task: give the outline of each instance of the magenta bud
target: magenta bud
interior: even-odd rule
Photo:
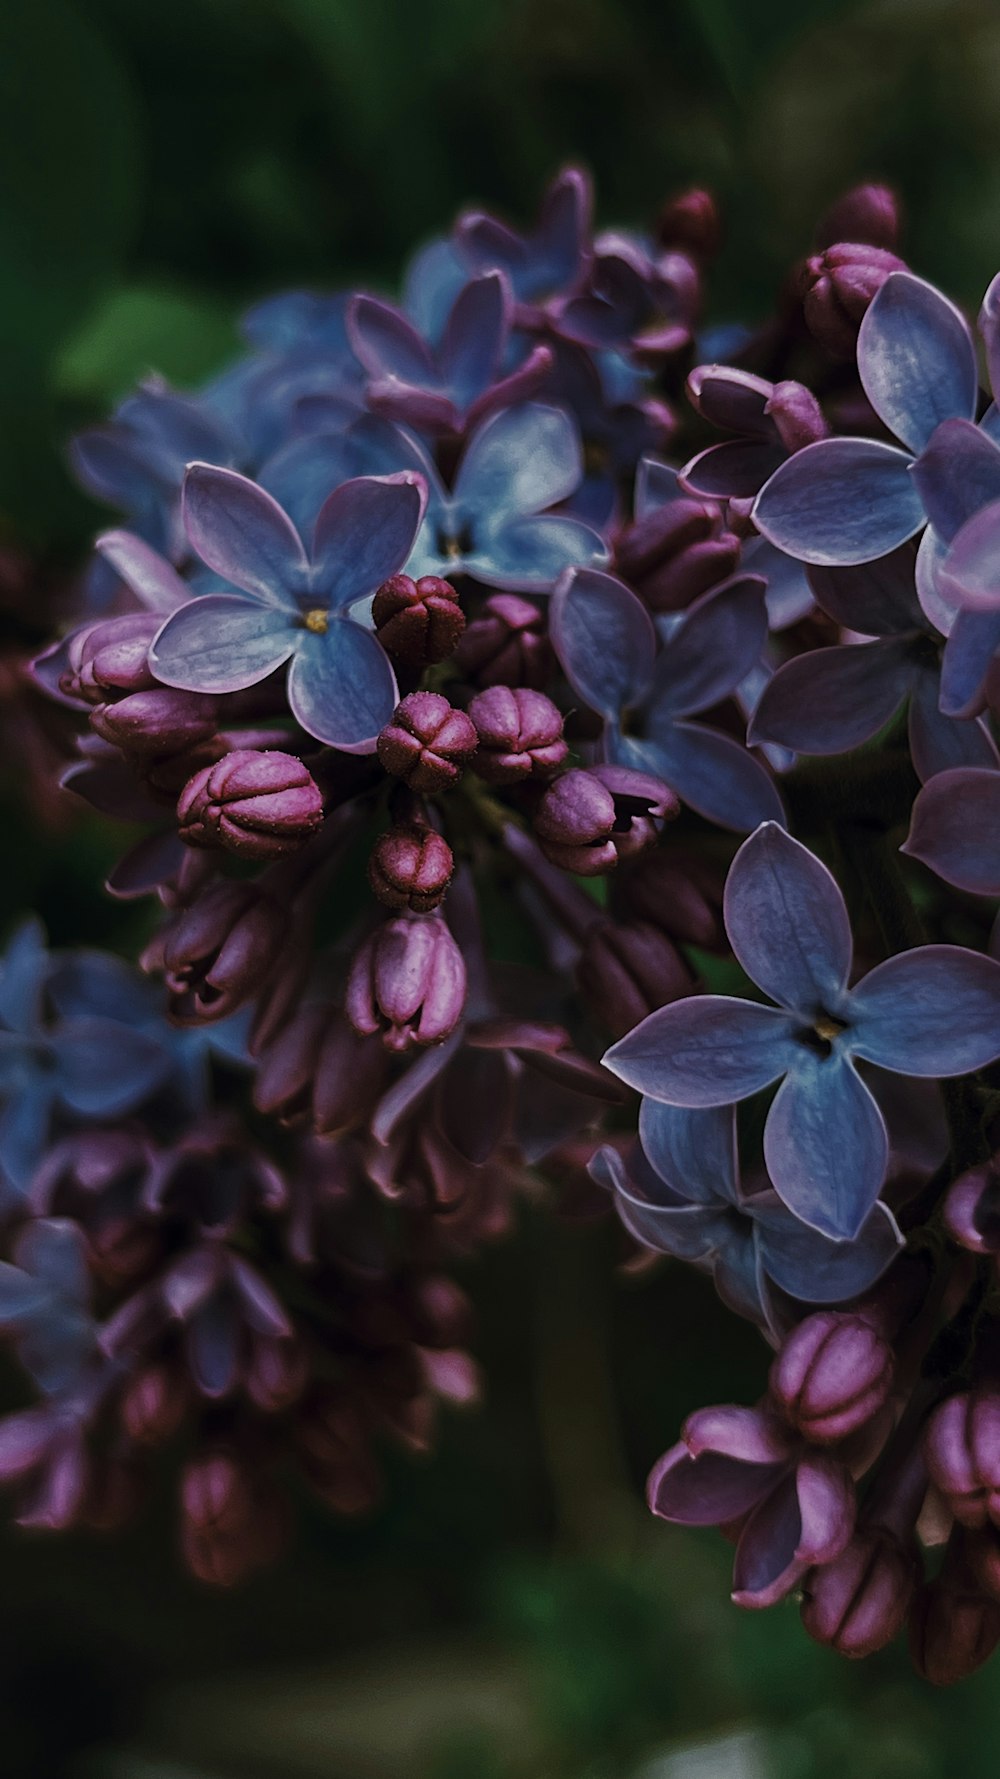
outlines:
[[[984,1528],[966,1534],[964,1546],[969,1565],[978,1583],[993,1600],[1000,1602],[1000,1530],[992,1523]]]
[[[179,1022],[193,1024],[223,1018],[260,991],[267,973],[279,955],[287,933],[288,912],[249,883],[214,882],[197,900],[178,914],[170,926],[152,942],[142,960],[144,968],[163,967],[171,998],[171,1013]]]
[[[721,242],[721,224],[715,199],[710,192],[701,188],[693,188],[672,198],[663,206],[658,219],[656,232],[659,244],[665,249],[687,252],[699,259],[709,259],[717,253]]]
[[[264,1338],[256,1341],[245,1373],[245,1387],[250,1400],[264,1413],[275,1413],[286,1409],[302,1395],[309,1377],[309,1359],[303,1343],[295,1338]]]
[[[991,1522],[1000,1526],[1000,1393],[978,1388],[951,1396],[937,1406],[929,1418],[924,1434],[924,1453],[931,1478],[945,1498],[959,1524],[976,1530]]]
[[[453,707],[445,697],[434,692],[418,691],[405,697],[378,738],[377,753],[380,762],[386,771],[400,778],[412,789],[421,793],[441,791],[456,783],[477,746],[476,731],[469,717]]]
[[[448,581],[436,576],[425,576],[416,581],[404,574],[396,574],[380,587],[373,601],[372,616],[380,642],[389,654],[408,667],[418,669],[435,664],[453,654],[465,630],[465,619],[456,589]]]
[[[215,1450],[201,1455],[186,1466],[181,1478],[181,1498],[184,1515],[200,1530],[215,1529],[235,1531],[248,1522],[252,1514],[252,1498],[249,1480],[243,1468],[229,1452]]]
[[[918,1591],[911,1608],[909,1629],[911,1658],[919,1674],[932,1685],[943,1686],[954,1684],[976,1671],[992,1654],[1000,1638],[1000,1604],[982,1591],[969,1563],[963,1537],[953,1534],[940,1575]]]
[[[386,923],[366,940],[355,957],[348,980],[345,1007],[354,1029],[365,1036],[379,1032],[387,1048],[400,1051],[442,1042],[456,1026],[465,1007],[466,971],[461,951],[440,916],[403,916]]]
[[[614,568],[655,613],[680,610],[733,573],[740,557],[741,541],[726,525],[718,504],[692,496],[682,496],[653,511],[626,528],[615,541]]]
[[[894,1358],[892,1349],[867,1319],[832,1309],[805,1317],[787,1336],[770,1370],[770,1391],[792,1425],[814,1444],[835,1443],[864,1427],[887,1403],[894,1380]]]
[[[468,712],[477,732],[479,745],[474,764],[476,773],[488,783],[498,785],[510,784],[530,778],[541,779],[549,777],[564,763],[568,750],[563,734],[563,719],[556,705],[541,692],[529,688],[495,685],[480,692],[470,702]]]
[[[625,768],[605,765],[588,769],[574,768],[560,776],[544,795],[535,817],[535,829],[542,851],[551,862],[578,875],[595,876],[613,869],[621,858],[629,858],[653,841],[664,818],[675,816],[680,805],[672,790],[654,777]]]
[[[915,1549],[905,1550],[892,1534],[878,1527],[857,1530],[844,1550],[830,1563],[811,1571],[803,1585],[802,1623],[810,1637],[850,1658],[865,1658],[891,1643],[903,1628],[920,1573]]]
[[[67,649],[68,664],[59,681],[60,688],[67,696],[81,698],[92,704],[107,702],[110,696],[146,690],[157,683],[148,666],[148,648],[162,623],[162,616],[145,612],[134,612],[85,627],[70,638]]]
[[[765,413],[774,423],[781,441],[789,453],[793,453],[828,436],[830,430],[816,397],[802,384],[789,380],[777,384],[765,406]]]
[[[859,327],[872,300],[893,271],[905,270],[905,263],[889,250],[868,244],[842,241],[807,259],[798,278],[806,323],[816,340],[835,358],[851,359],[855,353]]]
[[[122,1400],[122,1419],[131,1439],[142,1445],[156,1445],[171,1437],[181,1423],[190,1399],[189,1387],[182,1371],[165,1363],[153,1363],[135,1375],[129,1382]]]
[[[270,860],[298,849],[323,823],[323,797],[307,767],[295,756],[281,752],[236,749],[194,775],[182,790],[177,809],[180,835],[188,844],[203,847],[222,846],[249,859]]]
[[[725,873],[693,857],[682,864],[676,863],[660,849],[643,854],[628,875],[625,891],[630,909],[641,919],[653,923],[677,941],[710,950],[721,949],[727,941],[721,912]]]
[[[448,842],[435,830],[417,822],[395,825],[378,838],[369,861],[368,872],[369,882],[376,896],[387,907],[419,914],[429,913],[442,902],[447,890],[454,870],[454,857]]]
[[[91,715],[91,725],[102,738],[126,751],[141,755],[177,753],[214,736],[217,728],[217,701],[210,696],[155,684],[151,689],[136,691],[116,702],[96,705]]]
[[[456,653],[456,663],[468,678],[482,686],[502,684],[540,689],[547,681],[554,660],[543,616],[538,607],[515,594],[496,594],[487,600],[481,615],[468,626]]]
[[[865,183],[853,188],[836,200],[821,221],[816,234],[817,245],[822,249],[837,243],[848,242],[866,243],[884,249],[895,249],[898,244],[900,229],[899,201],[890,187],[876,183]]]
[[[658,928],[647,923],[620,923],[609,920],[593,923],[586,935],[577,969],[577,982],[596,1015],[615,1038],[623,1036],[657,1008],[690,993],[695,983],[691,971],[670,939]]]
[[[944,1224],[954,1241],[974,1254],[1000,1256],[1000,1175],[995,1158],[985,1165],[969,1170],[954,1181],[949,1189],[944,1206]]]

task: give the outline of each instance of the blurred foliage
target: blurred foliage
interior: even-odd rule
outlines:
[[[4,0],[0,25],[0,538],[69,566],[104,516],[71,487],[62,462],[67,433],[101,414],[150,368],[183,385],[209,375],[233,350],[240,307],[275,287],[395,284],[405,254],[470,202],[529,217],[547,173],[571,157],[594,168],[601,222],[644,223],[668,193],[696,180],[717,189],[728,233],[712,290],[712,320],[763,313],[827,203],[858,177],[889,177],[904,193],[911,262],[973,306],[1000,261],[1000,10],[988,0],[459,0]],[[447,1421],[441,1455],[425,1467],[399,1462],[386,1508],[366,1524],[341,1526],[305,1505],[303,1536],[290,1563],[233,1597],[207,1595],[180,1571],[164,1496],[147,1522],[113,1544],[4,1533],[0,1652],[0,1742],[4,1777],[126,1779],[678,1779],[993,1779],[1000,1736],[1000,1691],[990,1670],[945,1698],[912,1680],[901,1650],[852,1668],[804,1638],[793,1605],[755,1617],[728,1606],[726,1545],[656,1527],[641,1509],[641,1478],[688,1410],[704,1400],[751,1400],[763,1384],[768,1354],[718,1307],[704,1281],[667,1267],[643,1282],[616,1280],[614,1232],[549,1228],[531,1211],[516,1239],[474,1266],[490,1395],[483,1414]],[[132,947],[147,919],[101,897],[99,882],[115,851],[104,828],[80,821],[41,840],[9,762],[1,919],[37,905],[58,943],[82,937]],[[522,956],[522,938],[498,906],[494,937],[502,956]]]

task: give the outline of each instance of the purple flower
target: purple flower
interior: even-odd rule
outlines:
[[[741,1182],[734,1110],[724,1107],[687,1109],[643,1099],[639,1122],[640,1149],[627,1166],[613,1146],[598,1150],[589,1168],[593,1178],[613,1191],[616,1209],[627,1230],[645,1246],[686,1261],[709,1273],[724,1304],[774,1332],[787,1318],[773,1288],[804,1303],[837,1304],[861,1294],[880,1277],[900,1249],[903,1240],[887,1207],[876,1203],[854,1241],[837,1241],[799,1221],[764,1181],[748,1190]]]
[[[727,698],[760,656],[767,630],[762,581],[750,577],[734,580],[696,601],[670,630],[657,654],[657,634],[646,608],[620,581],[592,569],[567,571],[554,593],[550,627],[554,646],[573,689],[604,721],[603,749],[609,761],[654,775],[669,784],[685,803],[722,826],[744,831],[767,819],[784,820],[780,795],[765,768],[736,740],[689,719]]]
[[[856,564],[881,557],[929,525],[918,561],[918,584],[927,612],[934,618],[941,598],[934,591],[934,569],[945,545],[978,507],[1000,496],[1000,455],[989,424],[977,428],[978,376],[975,347],[965,319],[950,301],[931,286],[905,272],[893,272],[865,313],[858,339],[858,372],[872,408],[903,448],[870,439],[839,437],[808,445],[776,470],[757,498],[752,515],[760,531],[777,546],[804,561],[823,566]]]
[[[905,545],[875,562],[852,567],[811,569],[810,580],[818,603],[840,626],[876,640],[814,649],[785,663],[768,682],[753,714],[748,733],[750,741],[775,743],[799,753],[824,755],[849,751],[876,735],[908,699],[909,742],[915,769],[922,782],[955,765],[996,766],[997,753],[986,727],[977,719],[961,721],[943,714],[939,706],[942,680],[940,639],[920,607],[914,583],[912,545]]]
[[[684,252],[656,250],[635,235],[607,232],[596,239],[587,289],[565,302],[558,319],[559,332],[592,349],[622,348],[648,360],[679,350],[688,344],[699,297],[699,276],[693,260]]]
[[[22,1364],[45,1395],[56,1395],[75,1386],[96,1350],[96,1331],[90,1312],[91,1291],[84,1238],[76,1224],[64,1219],[38,1219],[23,1226],[13,1249],[13,1262],[0,1262],[0,1328],[12,1339]]]
[[[913,804],[910,831],[901,851],[920,860],[945,881],[969,893],[990,896],[1000,895],[1000,774],[986,767],[960,767],[940,773],[924,786]]]
[[[454,253],[475,274],[499,268],[506,273],[518,304],[517,325],[537,326],[553,313],[558,315],[558,300],[579,286],[590,264],[590,231],[593,198],[589,177],[578,168],[565,168],[550,185],[541,203],[537,228],[530,234],[521,236],[494,217],[482,212],[468,212],[459,219],[452,238]]]
[[[855,1494],[849,1471],[837,1457],[810,1449],[768,1409],[724,1406],[696,1411],[684,1424],[681,1441],[660,1459],[649,1476],[647,1496],[652,1513],[673,1523],[694,1526],[740,1526],[733,1571],[733,1600],[741,1606],[766,1607],[787,1596],[811,1566],[833,1561],[847,1545],[855,1525]]]
[[[950,535],[950,545],[937,570],[936,587],[955,608],[943,661],[941,699],[942,709],[955,716],[969,716],[982,708],[989,690],[985,683],[1000,646],[1000,574],[997,567],[997,550],[1000,543],[1000,500],[993,498],[997,490],[988,491],[988,503]]]
[[[825,437],[829,430],[815,397],[804,386],[793,382],[774,384],[748,372],[720,365],[701,365],[688,377],[687,394],[697,412],[709,423],[740,435],[736,439],[708,447],[689,461],[680,474],[684,489],[718,499],[753,498],[790,454]]]
[[[774,823],[765,824],[742,845],[730,871],[725,894],[726,929],[739,964],[777,1006],[720,996],[696,996],[660,1009],[608,1052],[605,1065],[642,1093],[671,1105],[727,1105],[782,1082],[767,1115],[763,1152],[776,1192],[801,1220],[838,1240],[854,1240],[870,1213],[887,1172],[888,1140],[882,1111],[855,1069],[859,1060],[902,1074],[936,1078],[971,1072],[1000,1056],[1000,964],[964,948],[932,944],[891,957],[851,989],[852,936],[843,896],[824,865]]]
[[[432,350],[413,323],[396,307],[369,296],[356,296],[349,309],[348,326],[354,350],[368,375],[367,401],[370,409],[400,423],[430,433],[462,433],[496,410],[533,395],[547,374],[553,358],[547,346],[537,345],[510,371],[505,370],[513,320],[513,301],[509,281],[501,271],[492,271],[471,280],[456,294],[437,350]]]
[[[423,513],[426,492],[420,478],[409,473],[349,481],[334,490],[319,510],[310,557],[289,517],[266,492],[240,475],[202,463],[189,467],[184,490],[184,517],[190,541],[205,563],[242,592],[203,595],[168,618],[152,645],[149,658],[158,678],[170,685],[208,693],[228,693],[257,683],[289,661],[288,698],[293,713],[307,733],[346,752],[369,752],[396,703],[395,681],[389,661],[374,635],[348,614],[405,563]]]
[[[568,340],[552,340],[553,366],[545,388],[550,401],[569,408],[579,425],[583,443],[584,477],[569,503],[573,514],[600,529],[606,525],[618,508],[620,484],[630,481],[642,456],[663,446],[677,424],[672,410],[655,392],[651,375],[628,361],[616,350],[592,353]]]

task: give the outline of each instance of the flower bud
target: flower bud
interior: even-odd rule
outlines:
[[[295,1338],[259,1338],[254,1344],[245,1377],[245,1388],[250,1399],[262,1412],[273,1413],[283,1411],[301,1396],[309,1376],[308,1354],[302,1342]]]
[[[501,684],[539,689],[547,682],[553,663],[553,655],[542,613],[537,606],[514,594],[497,594],[488,599],[480,616],[469,625],[456,652],[456,664],[468,678],[484,687]]]
[[[367,1121],[382,1091],[385,1063],[382,1048],[359,1036],[340,1010],[324,1004],[299,1007],[261,1051],[254,1081],[254,1106],[287,1122],[311,1111],[313,1126],[318,1134],[339,1135]]]
[[[92,704],[106,703],[110,694],[123,694],[149,689],[157,683],[148,666],[148,648],[162,623],[162,615],[144,612],[134,612],[85,627],[69,639],[67,647],[67,666],[59,680],[60,689],[68,696],[83,699]]]
[[[851,359],[855,354],[859,327],[872,300],[892,271],[905,270],[905,263],[888,249],[867,244],[842,241],[807,259],[798,278],[806,323],[816,340],[835,358]]]
[[[686,496],[670,501],[627,527],[615,541],[614,570],[635,590],[651,610],[658,613],[685,609],[694,599],[731,575],[737,566],[741,547],[739,538],[725,525],[718,503]]]
[[[770,1370],[770,1390],[792,1425],[814,1444],[833,1443],[861,1429],[886,1404],[893,1384],[894,1360],[892,1349],[867,1320],[847,1312],[831,1310],[810,1315],[797,1325],[786,1338]]]
[[[816,236],[818,247],[823,248],[842,242],[860,242],[886,249],[895,249],[898,243],[900,228],[899,204],[896,196],[890,187],[874,183],[864,183],[848,191],[833,204],[820,223]]]
[[[270,860],[297,849],[323,824],[323,797],[307,767],[297,757],[278,751],[236,750],[195,774],[186,785],[177,804],[180,836],[190,845],[205,847],[221,846],[251,859]]]
[[[181,1478],[181,1502],[186,1517],[199,1529],[215,1528],[233,1531],[248,1522],[252,1513],[251,1487],[247,1474],[230,1453],[222,1450],[214,1450],[201,1455],[186,1466]]]
[[[789,453],[793,453],[828,436],[830,430],[816,397],[801,383],[788,380],[777,384],[765,406],[765,413],[774,423],[781,442]]]
[[[720,220],[715,200],[711,193],[701,188],[692,188],[668,201],[663,207],[658,218],[656,234],[660,245],[665,249],[685,251],[700,259],[712,258],[718,251],[721,238]]]
[[[975,1672],[989,1657],[1000,1640],[1000,1604],[988,1597],[978,1586],[967,1559],[964,1539],[953,1534],[941,1573],[918,1592],[910,1612],[910,1654],[918,1673],[933,1686],[951,1685]]]
[[[978,1583],[992,1599],[1000,1602],[1000,1530],[991,1523],[987,1527],[966,1534],[964,1546],[970,1567]]]
[[[150,689],[136,691],[116,702],[97,705],[91,715],[91,725],[102,738],[127,752],[140,755],[177,753],[214,736],[217,726],[217,701],[208,695],[157,685]]]
[[[608,920],[595,923],[587,932],[577,970],[577,983],[597,1016],[615,1038],[625,1035],[652,1011],[691,992],[694,979],[683,958],[667,936],[656,927],[646,923],[619,923]]]
[[[380,587],[373,600],[372,615],[379,640],[388,653],[403,664],[417,670],[444,660],[454,652],[465,630],[465,619],[456,589],[448,581],[435,576],[425,576],[416,581],[402,573],[392,577]]]
[[[457,781],[477,746],[476,731],[469,717],[453,707],[443,695],[427,691],[418,691],[405,697],[377,739],[377,756],[385,770],[400,778],[415,792],[429,793],[446,789]]]
[[[725,873],[693,857],[678,864],[660,848],[643,855],[629,873],[624,887],[629,907],[640,919],[653,923],[677,941],[710,950],[722,949],[727,941],[721,912]]]
[[[805,1581],[802,1623],[809,1636],[851,1658],[867,1657],[891,1643],[904,1626],[919,1574],[916,1550],[905,1550],[892,1534],[879,1527],[857,1530],[842,1553],[830,1563],[811,1571]]]
[[[547,778],[563,764],[568,751],[563,735],[563,719],[558,709],[548,696],[529,688],[495,685],[477,694],[470,703],[468,713],[477,731],[479,745],[474,765],[478,775],[488,783],[498,785],[514,783],[529,778]]]
[[[952,1512],[961,1525],[974,1529],[985,1527],[989,1521],[1000,1526],[1000,1393],[979,1388],[951,1396],[937,1406],[927,1422],[923,1446],[931,1478],[945,1497]]]
[[[949,1189],[944,1206],[944,1224],[953,1240],[974,1254],[1000,1256],[1000,1170],[995,1156],[988,1164],[969,1170],[954,1181]]]
[[[654,840],[660,821],[678,812],[678,800],[670,789],[652,776],[616,766],[601,766],[590,769],[572,769],[564,774],[546,791],[535,817],[535,830],[543,853],[553,863],[578,875],[595,876],[613,869],[621,858],[630,857]]]
[[[448,842],[437,831],[417,822],[396,825],[380,836],[375,845],[368,866],[369,883],[378,899],[388,907],[418,914],[430,913],[442,901],[450,883],[454,867],[454,857]]]
[[[179,1022],[192,1024],[224,1018],[261,989],[263,980],[280,953],[287,931],[287,911],[250,884],[215,882],[171,923],[154,941],[142,958],[143,968],[163,967],[171,997],[171,1013]]]
[[[178,1368],[162,1362],[151,1364],[131,1378],[122,1400],[122,1418],[129,1436],[139,1444],[155,1445],[171,1437],[181,1423],[190,1398],[189,1387],[184,1373]]]
[[[350,1022],[363,1036],[380,1032],[387,1048],[400,1051],[443,1041],[456,1026],[465,1006],[466,972],[463,956],[444,921],[439,917],[403,916],[385,923],[363,943],[354,960],[348,980],[345,1005]]]

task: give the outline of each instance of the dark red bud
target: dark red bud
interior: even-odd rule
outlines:
[[[374,624],[382,645],[390,655],[408,667],[419,669],[444,660],[454,652],[465,630],[465,619],[456,589],[448,581],[436,576],[425,576],[416,581],[404,574],[397,574],[380,587],[374,598],[372,610]]]
[[[905,269],[905,263],[889,250],[867,244],[841,241],[807,260],[800,274],[800,289],[806,323],[817,341],[836,358],[851,359],[855,353],[859,327],[872,300],[892,272]]]
[[[540,689],[547,681],[553,666],[553,655],[542,613],[537,606],[515,594],[497,594],[488,599],[480,616],[469,625],[456,651],[456,663],[466,677],[482,687],[502,684]]]
[[[445,838],[433,829],[416,822],[395,825],[380,836],[375,845],[368,866],[369,883],[379,900],[389,908],[421,914],[429,913],[443,901],[455,867],[452,851]]]
[[[237,749],[197,773],[187,783],[177,804],[180,835],[188,844],[205,847],[221,846],[251,859],[270,860],[298,849],[323,823],[323,797],[307,767],[297,757],[281,752]]]
[[[564,763],[568,750],[563,735],[563,719],[556,705],[544,694],[530,688],[495,685],[477,694],[470,703],[468,713],[477,731],[480,745],[474,763],[476,773],[488,783],[499,785],[513,783],[530,778],[543,779],[549,777]]]
[[[411,789],[425,794],[446,789],[457,781],[478,745],[476,732],[469,716],[453,707],[444,696],[430,691],[418,691],[405,697],[378,738],[377,755],[384,769],[403,780]]]

